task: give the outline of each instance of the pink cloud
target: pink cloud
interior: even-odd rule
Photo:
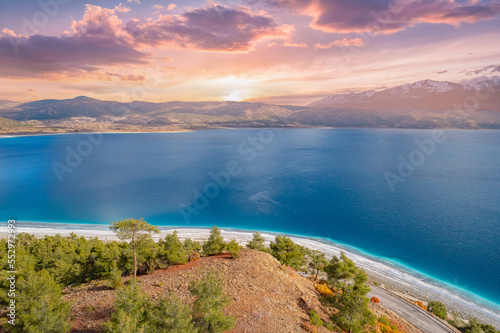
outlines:
[[[86,5],[86,10],[81,20],[71,22],[71,30],[59,36],[46,36],[40,35],[26,36],[18,34],[4,27],[0,34],[0,75],[7,77],[45,77],[49,74],[59,79],[61,74],[79,76],[84,72],[95,72],[103,67],[130,64],[148,64],[148,55],[140,50],[141,47],[170,47],[223,52],[249,52],[258,41],[269,39],[281,39],[289,43],[294,27],[287,25],[279,25],[269,16],[261,12],[254,12],[247,8],[241,7],[237,9],[214,5],[205,8],[191,9],[181,15],[161,15],[157,20],[151,19],[142,20],[134,19],[124,23],[120,15],[130,10],[121,4],[111,9],[93,5]]]
[[[288,9],[297,14],[306,15],[313,17],[312,28],[326,32],[337,33],[347,33],[377,30],[382,33],[393,33],[415,25],[421,23],[449,24],[457,27],[462,23],[473,23],[494,18],[500,14],[500,3],[496,1],[486,1],[462,3],[451,0],[359,0],[355,1],[339,0],[262,0],[273,6],[278,6]]]
[[[346,38],[342,38],[344,39],[336,40],[332,43],[336,46],[342,46],[346,47],[351,46],[360,47],[364,45],[365,43],[365,41],[361,38],[354,38],[350,39]]]
[[[151,46],[165,46],[183,48],[188,48],[207,51],[242,52],[249,52],[255,43],[261,40],[275,38],[289,40],[293,29],[290,25],[278,25],[273,18],[262,13],[255,13],[245,7],[235,9],[218,5],[212,5],[206,8],[192,9],[180,15],[161,15],[158,20],[150,20],[144,21],[132,20],[126,24],[126,31],[139,43]]]
[[[315,49],[329,49],[335,46],[346,47],[354,46],[356,47],[360,47],[364,45],[365,41],[361,38],[353,38],[351,39],[345,38],[337,40],[326,44],[317,43],[315,46]]]

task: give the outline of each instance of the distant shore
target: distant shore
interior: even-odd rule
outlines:
[[[394,291],[407,298],[425,301],[438,300],[445,304],[450,312],[458,314],[461,318],[476,317],[481,321],[500,328],[500,313],[498,305],[483,299],[473,299],[468,295],[456,291],[452,286],[448,287],[437,281],[418,273],[392,264],[384,260],[370,256],[350,247],[338,244],[326,239],[305,237],[296,235],[287,235],[296,243],[314,250],[319,250],[325,253],[329,260],[333,255],[338,256],[342,250],[359,266],[368,273],[370,281],[381,284],[388,289]],[[109,230],[108,225],[96,224],[74,224],[54,223],[18,222],[17,233],[24,232],[40,237],[59,234],[63,236],[68,236],[73,232],[86,238],[97,237],[102,240],[117,240],[116,236]],[[190,238],[199,241],[207,240],[209,233],[209,229],[200,227],[182,227],[160,226],[161,233],[154,236],[155,241],[176,229],[180,239]],[[221,228],[222,235],[226,241],[234,238],[243,246],[251,239],[254,231],[225,228]],[[268,244],[279,233],[260,231]],[[0,237],[6,238],[6,229],[0,229]]]
[[[35,136],[69,135],[88,134],[154,134],[177,133],[185,133],[196,132],[202,130],[221,130],[226,129],[230,130],[243,129],[265,129],[269,128],[284,129],[368,129],[399,130],[426,130],[430,131],[438,129],[438,130],[451,131],[499,131],[500,129],[472,128],[408,128],[386,127],[309,127],[304,126],[290,127],[266,127],[210,127],[195,129],[179,129],[171,130],[149,131],[126,131],[122,130],[112,131],[75,131],[69,130],[65,132],[30,132],[8,133],[0,133],[0,138],[22,137]]]

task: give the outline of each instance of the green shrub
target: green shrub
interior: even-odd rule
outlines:
[[[116,264],[115,264],[109,274],[107,282],[108,287],[109,287],[116,290],[122,287],[123,285],[122,272],[116,268]]]
[[[233,259],[239,258],[240,254],[240,247],[236,240],[234,239],[233,239],[227,244],[226,245],[226,249],[231,255]]]
[[[319,315],[318,314],[314,309],[311,309],[310,314],[310,320],[311,324],[315,325],[316,326],[321,327],[323,326],[323,322]]]
[[[428,303],[428,311],[433,313],[437,316],[442,319],[446,319],[447,315],[446,306],[445,308],[444,304],[438,301],[432,301]]]
[[[17,317],[15,326],[12,326],[13,332],[35,333],[42,332],[68,332],[71,327],[69,320],[69,314],[71,306],[69,302],[65,302],[60,299],[62,297],[60,288],[51,276],[45,269],[37,273],[29,271],[19,278],[18,283],[18,292],[16,306],[16,313]]]
[[[325,328],[326,328],[331,331],[334,331],[334,327],[332,323],[331,322],[327,322],[324,324]]]
[[[225,247],[225,243],[223,238],[221,235],[220,229],[216,226],[214,226],[211,230],[209,238],[203,245],[203,253],[208,256],[220,254],[222,253]]]
[[[380,317],[379,316],[378,321],[384,324],[389,326],[390,324],[389,319],[384,315]]]
[[[188,258],[190,252],[186,249],[184,245],[179,239],[177,233],[177,229],[172,234],[168,234],[164,239],[159,241],[159,244],[162,249],[161,253],[166,259],[170,265],[187,264]]]
[[[253,239],[247,244],[247,248],[260,251],[265,251],[265,249],[266,249],[264,244],[265,242],[265,238],[261,236],[262,235],[258,232],[255,232],[253,235]]]
[[[202,273],[203,277],[198,281],[191,281],[189,288],[190,292],[195,298],[193,305],[193,309],[194,321],[201,332],[216,333],[224,332],[230,330],[235,326],[236,320],[234,317],[225,315],[222,311],[224,307],[230,303],[230,299],[224,292],[224,279],[218,271],[213,268]]]
[[[289,238],[285,236],[275,236],[275,242],[270,243],[271,254],[282,264],[288,265],[293,268],[297,270],[301,268],[305,263],[305,253],[303,248],[294,242]]]

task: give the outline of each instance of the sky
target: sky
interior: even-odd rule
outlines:
[[[270,103],[305,105],[329,94],[386,88],[426,79],[456,82],[500,75],[500,0],[199,0],[170,1],[150,0],[18,0],[0,2],[0,99],[21,102],[43,99],[65,99],[83,95],[99,99],[126,102],[137,100],[160,102],[176,100],[189,101],[261,101]]]

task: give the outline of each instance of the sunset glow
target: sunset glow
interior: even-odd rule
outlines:
[[[81,95],[102,99],[125,101],[139,100],[166,101],[262,100],[282,104],[290,103],[304,104],[317,97],[336,92],[376,89],[427,79],[458,82],[480,76],[494,76],[500,73],[500,3],[496,1],[401,0],[391,1],[289,0],[153,1],[147,0],[109,1],[92,4],[79,0],[47,0],[43,1],[13,1],[0,3],[0,100],[27,101],[49,98],[71,98]]]

